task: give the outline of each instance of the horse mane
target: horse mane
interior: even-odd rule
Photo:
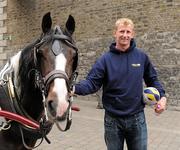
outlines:
[[[37,119],[38,116],[34,116],[43,110],[42,106],[42,96],[41,92],[35,84],[35,72],[34,53],[34,47],[39,41],[39,39],[34,42],[28,45],[22,50],[19,62],[19,66],[18,79],[18,84],[20,87],[20,91],[19,100],[22,105],[29,115],[30,115],[35,119]]]

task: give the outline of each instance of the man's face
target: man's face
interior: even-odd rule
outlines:
[[[116,47],[118,48],[127,47],[127,49],[130,45],[130,42],[131,40],[134,36],[134,31],[131,25],[127,25],[119,24],[118,28],[117,29],[114,33],[114,35],[116,42]]]

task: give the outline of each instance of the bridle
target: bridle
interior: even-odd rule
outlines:
[[[78,75],[78,72],[76,71],[78,58],[78,50],[72,38],[64,34],[63,33],[58,25],[56,28],[58,30],[58,34],[47,35],[40,40],[39,41],[34,47],[34,62],[36,67],[35,70],[35,80],[36,84],[39,88],[40,89],[42,94],[44,107],[45,115],[45,116],[48,121],[48,116],[51,116],[51,118],[56,124],[59,130],[64,131],[68,130],[70,128],[72,120],[71,113],[71,107],[73,99],[73,98],[71,95],[68,100],[69,104],[67,112],[67,121],[65,129],[62,129],[59,124],[55,117],[53,117],[50,112],[48,112],[46,99],[50,84],[54,79],[58,78],[63,79],[65,80],[68,92],[71,92],[75,83],[76,79]],[[73,72],[70,78],[65,71],[59,70],[53,70],[47,74],[48,75],[43,76],[39,69],[38,64],[37,56],[39,48],[46,42],[55,41],[55,40],[59,40],[69,46],[72,47],[75,52],[75,59],[73,63]],[[52,53],[56,56],[61,53],[62,50],[60,49],[57,51],[51,49]]]

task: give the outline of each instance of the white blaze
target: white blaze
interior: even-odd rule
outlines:
[[[63,115],[66,110],[68,106],[67,97],[68,92],[67,90],[66,83],[65,79],[60,78],[56,78],[54,81],[54,84],[53,91],[57,94],[58,100],[57,115]],[[55,70],[60,70],[65,72],[66,63],[67,61],[64,55],[65,54],[60,53],[62,54],[59,54],[56,58],[55,66]]]

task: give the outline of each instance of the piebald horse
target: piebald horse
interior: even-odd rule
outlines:
[[[75,29],[75,20],[70,14],[64,29],[57,25],[52,29],[52,20],[49,12],[43,16],[42,23],[42,33],[39,38],[32,43],[25,47],[22,51],[18,52],[15,56],[11,57],[7,63],[0,72],[0,114],[1,118],[0,125],[0,150],[21,150],[32,149],[39,145],[35,144],[38,138],[45,139],[49,142],[48,138],[46,136],[51,129],[54,122],[60,130],[65,131],[69,129],[71,124],[71,108],[72,100],[69,93],[72,89],[77,74],[76,70],[78,58],[77,48],[73,39],[72,35]],[[62,130],[60,123],[62,121],[66,121],[66,125]]]

